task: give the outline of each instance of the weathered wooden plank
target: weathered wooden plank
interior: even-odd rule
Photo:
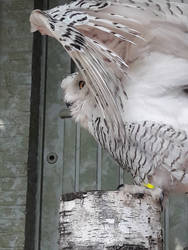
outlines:
[[[0,213],[3,219],[12,220],[18,219],[19,220],[25,218],[25,207],[23,206],[0,206]]]
[[[11,124],[12,123],[6,124],[0,124],[0,138],[10,138],[10,137],[12,138],[19,135],[24,135],[28,133],[29,125],[30,124],[24,123],[23,123],[19,122],[21,123]]]
[[[24,234],[23,230],[22,232],[13,232],[9,231],[9,233],[5,232],[7,233],[0,233],[0,247],[3,248],[19,248],[24,249]]]
[[[19,177],[26,176],[27,169],[26,162],[25,160],[25,162],[21,162],[22,159],[18,157],[20,155],[17,155],[13,157],[9,156],[11,157],[6,161],[6,156],[3,155],[5,154],[0,153],[0,163],[1,169],[0,174],[0,178],[5,177],[14,177],[21,176]],[[16,159],[18,161],[15,163]]]
[[[28,144],[28,137],[26,136],[14,136],[16,137],[4,138],[4,137],[2,138],[3,142],[3,145],[1,145],[0,152],[0,153],[10,155],[12,155],[13,156],[9,158],[14,158],[14,153],[18,151],[18,152],[22,153],[22,155],[21,159],[27,159],[27,155],[24,156],[23,152],[25,152],[26,147]]]
[[[10,247],[7,248],[0,248],[0,250],[23,250],[23,246],[19,247],[9,248]]]
[[[122,190],[118,191],[111,191],[105,192],[99,191],[83,193],[75,193],[63,195],[60,207],[60,227],[59,231],[60,235],[60,249],[72,249],[76,250],[93,249],[97,250],[108,249],[122,249],[126,250],[135,249],[139,249],[162,250],[162,231],[160,221],[161,210],[160,205],[153,200],[150,195],[136,194],[133,195]]]
[[[4,8],[1,10],[7,10],[7,9],[11,11],[17,10],[21,10],[23,11],[28,9],[28,2],[26,2],[22,0],[18,0],[14,1],[10,0],[1,0],[2,4],[2,8]],[[8,14],[6,13],[5,13],[6,15]]]
[[[26,190],[22,191],[20,191],[18,192],[12,191],[0,192],[0,198],[1,196],[0,202],[0,206],[25,206],[26,200]],[[19,207],[18,208],[19,210]]]
[[[25,219],[24,217],[21,219],[1,219],[0,224],[0,234],[5,233],[9,233],[10,231],[10,227],[11,229],[12,234],[14,231],[14,233],[19,232],[23,232],[24,227],[25,223]]]
[[[30,68],[29,68],[31,61],[30,54],[29,56],[28,52],[20,48],[21,50],[22,51],[14,50],[10,50],[8,46],[8,51],[6,51],[7,47],[2,51],[1,64],[1,70],[3,71],[3,75],[0,77],[4,76],[5,73],[10,72],[17,72],[18,74],[23,73],[27,74],[30,79],[31,75],[29,73]],[[10,81],[7,85],[8,88],[6,90],[10,92],[10,93],[14,91],[15,89],[15,94],[19,92],[24,88],[21,87],[26,87],[29,89],[30,87],[21,82],[18,83],[18,86],[13,87],[11,83]],[[24,95],[20,95],[20,98],[24,98]],[[5,35],[4,38],[6,42],[7,40],[6,36]],[[20,71],[20,67],[23,67],[21,73]],[[3,42],[1,39],[0,41]],[[25,99],[27,96],[26,94]],[[28,51],[28,46],[27,49]],[[11,87],[12,86],[12,90]],[[18,87],[19,85],[19,89]]]
[[[10,178],[6,177],[1,177],[0,180],[1,185],[0,187],[0,191],[4,192],[9,191],[22,191],[23,189],[27,184],[27,177],[21,177],[17,176],[16,178],[14,177]]]
[[[3,126],[10,125],[14,125],[22,123],[27,125],[29,120],[29,116],[30,116],[29,112],[18,112],[20,111],[17,112],[13,115],[10,117],[7,116],[9,115],[2,116],[4,117],[0,119],[0,125],[2,126],[1,128],[3,129]]]
[[[23,101],[28,102],[28,96],[30,96],[30,87],[26,85],[19,85],[19,88],[12,88],[12,86],[8,85],[1,87],[1,97],[6,96],[7,98],[7,100],[1,100],[0,105],[10,105],[13,100],[19,102],[19,101]],[[17,106],[15,102],[15,105],[13,106],[14,110]],[[2,106],[1,107],[2,109]]]

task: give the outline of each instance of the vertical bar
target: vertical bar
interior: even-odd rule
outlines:
[[[62,136],[63,140],[62,138],[62,172],[61,175],[63,179],[64,173],[64,154],[65,140],[65,135],[64,137],[65,133],[65,119],[62,119],[62,127],[63,125],[62,130],[62,134],[63,132]],[[61,186],[62,194],[64,192],[63,187],[63,181],[61,182],[62,184],[62,188]]]
[[[41,232],[41,225],[42,203],[42,195],[43,173],[43,165],[44,143],[45,114],[46,96],[46,84],[47,62],[47,37],[43,37],[36,32],[33,36],[33,46],[32,69],[32,81],[31,104],[30,131],[29,148],[28,171],[30,173],[29,169],[32,169],[32,176],[37,179],[33,182],[28,173],[28,191],[27,197],[34,196],[34,200],[30,205],[28,199],[27,202],[28,206],[27,210],[26,225],[25,249],[40,250]],[[39,9],[48,8],[49,4],[49,0],[44,0],[40,1],[34,0],[34,9]],[[29,218],[30,214],[29,210],[33,211],[32,212],[32,218]],[[37,169],[35,174],[34,165]],[[29,186],[31,185],[31,191]],[[34,182],[36,185],[35,187]]]
[[[80,187],[79,183],[80,165],[80,125],[78,124],[76,124],[76,137],[75,154],[75,189],[74,187],[75,191],[75,192],[79,192]],[[74,73],[76,68],[74,61],[71,59],[70,69],[71,73]]]
[[[164,232],[164,250],[169,250],[169,198],[166,202],[166,206],[164,211],[163,222],[164,226],[163,224]]]
[[[41,74],[41,87],[42,91],[41,96],[42,101],[40,104],[40,116],[41,118],[39,130],[41,142],[40,143],[41,154],[38,155],[41,156],[41,170],[40,189],[40,200],[39,205],[40,213],[38,213],[40,217],[38,220],[39,222],[38,228],[39,232],[37,232],[37,228],[36,227],[36,231],[39,236],[39,240],[37,244],[37,250],[40,250],[41,248],[41,242],[42,220],[42,209],[43,183],[43,178],[44,158],[44,151],[45,131],[45,123],[46,103],[46,87],[47,71],[47,67],[48,47],[48,37],[46,36],[44,37],[42,37],[42,52],[43,58],[42,56]],[[43,8],[44,8],[48,9],[49,5],[49,0],[43,0]]]
[[[119,167],[119,185],[124,184],[124,172],[123,168]]]
[[[40,115],[39,140],[40,149],[39,157],[38,157],[40,162],[39,163],[39,167],[41,164],[40,183],[39,181],[40,188],[40,192],[39,196],[40,196],[38,204],[40,212],[37,214],[40,216],[38,220],[39,225],[35,225],[37,226],[36,231],[36,233],[38,228],[39,232],[36,234],[39,234],[39,239],[38,246],[37,250],[41,248],[40,244],[41,242],[41,230],[42,207],[42,203],[43,183],[43,176],[44,158],[43,160],[44,154],[44,143],[45,137],[44,139],[45,131],[45,119],[46,99],[46,84],[47,64],[47,57],[48,43],[48,39],[47,37],[43,37],[42,40],[42,50],[43,58],[42,56],[41,75],[41,96],[40,111]]]
[[[27,200],[26,209],[27,213],[26,220],[25,233],[26,231],[25,244],[24,249],[39,250],[40,248],[41,223],[42,197],[43,166],[43,160],[44,138],[44,127],[45,117],[44,109],[45,103],[46,73],[47,39],[42,37],[36,32],[33,39],[33,47],[32,70],[32,78],[31,101],[30,131],[29,138],[28,168],[28,175]],[[34,7],[38,6],[36,2]]]
[[[96,171],[97,171],[96,177],[97,175],[96,186],[97,190],[101,190],[101,186],[102,172],[101,166],[102,164],[102,150],[100,145],[98,145],[97,152],[97,167]]]
[[[71,73],[74,73],[76,69],[76,66],[73,60],[71,58],[71,66],[70,64],[71,69]]]
[[[187,233],[188,231],[188,194],[184,194],[183,201],[184,199],[184,203],[183,208],[184,208],[182,216],[183,216],[184,220],[186,223],[186,228],[184,224],[184,229]],[[185,246],[184,250],[188,250],[188,240],[186,237],[186,248]]]
[[[75,148],[76,146],[75,151],[75,191],[78,192],[79,190],[79,182],[80,166],[80,125],[78,124],[76,124],[76,143]]]

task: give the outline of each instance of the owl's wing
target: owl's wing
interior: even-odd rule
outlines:
[[[127,73],[129,63],[137,58],[139,54],[148,43],[147,29],[157,21],[161,21],[173,22],[177,25],[187,19],[188,9],[186,4],[159,0],[153,1],[149,0],[145,1],[138,0],[134,1],[130,0],[125,1],[121,0],[105,1],[77,0],[68,5],[58,6],[50,10],[45,11],[37,10],[33,11],[30,18],[32,31],[39,30],[42,34],[46,34],[56,38],[64,47],[76,64],[96,99],[108,124],[113,127],[118,127],[113,131],[118,131],[118,137],[124,138],[123,127],[122,107],[117,100],[117,93],[123,93],[125,94],[121,97],[124,104],[126,100],[125,82],[128,76]]]

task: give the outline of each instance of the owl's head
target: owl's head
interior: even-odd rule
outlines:
[[[68,76],[62,81],[61,86],[63,90],[64,99],[65,103],[70,110],[72,116],[75,120],[75,121],[80,123],[81,125],[87,129],[88,129],[88,122],[90,122],[94,113],[98,111],[97,110],[96,100],[90,90],[80,73],[76,72]]]

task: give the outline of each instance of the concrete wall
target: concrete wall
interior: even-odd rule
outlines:
[[[30,33],[29,15],[33,7],[33,0],[0,0],[0,250],[20,250],[24,248],[25,214],[26,202],[27,180],[28,139],[29,133],[30,105],[31,75],[32,37]]]

